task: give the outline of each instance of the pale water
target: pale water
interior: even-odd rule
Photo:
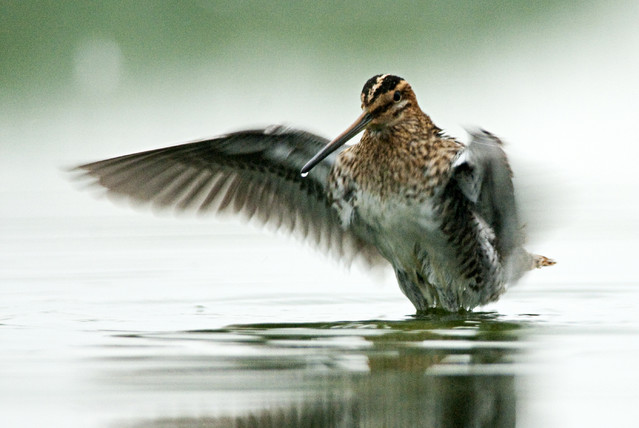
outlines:
[[[636,363],[639,359],[639,316],[635,306],[639,296],[636,283],[550,283],[543,281],[544,271],[532,272],[527,281],[512,289],[496,304],[468,315],[431,315],[418,318],[389,275],[380,281],[354,267],[350,273],[290,240],[254,233],[249,226],[190,219],[160,218],[142,214],[132,216],[57,218],[4,219],[0,243],[3,287],[0,332],[2,342],[0,392],[3,426],[127,426],[136,427],[197,426],[500,426],[633,426],[639,418]]]

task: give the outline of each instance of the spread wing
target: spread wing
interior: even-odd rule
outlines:
[[[472,139],[470,143],[460,154],[453,164],[453,177],[463,194],[474,204],[475,210],[493,230],[495,234],[495,246],[505,260],[523,245],[524,236],[519,223],[512,179],[512,172],[505,153],[502,148],[502,142],[495,136],[483,130],[471,133]]]
[[[323,161],[305,177],[300,176],[301,167],[329,141],[311,133],[279,127],[261,130],[242,131],[211,139],[133,154],[81,165],[73,169],[81,177],[86,177],[107,189],[109,193],[123,196],[131,200],[180,211],[223,212],[240,213],[249,219],[254,218],[261,223],[283,228],[313,242],[349,264],[357,255],[370,264],[378,264],[383,260],[375,247],[348,230],[343,229],[336,212],[330,205],[327,185],[328,175],[338,153],[333,154]]]

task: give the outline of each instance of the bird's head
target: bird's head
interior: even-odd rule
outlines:
[[[361,98],[361,107],[363,111],[363,116],[366,115],[369,120],[365,127],[371,129],[378,129],[395,125],[403,120],[406,114],[409,114],[413,108],[417,105],[416,97],[409,84],[403,79],[397,76],[385,74],[386,75],[377,75],[368,80],[362,89]]]
[[[412,112],[419,109],[415,95],[409,84],[402,77],[386,74],[374,76],[366,82],[362,90],[361,97],[362,114],[357,118],[355,122],[320,151],[302,168],[301,172],[305,175],[315,166],[330,154],[336,150],[364,129],[369,129],[373,131],[380,131],[386,128],[391,127],[401,122]]]

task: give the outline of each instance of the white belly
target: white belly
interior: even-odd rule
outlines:
[[[360,193],[353,200],[342,213],[352,219],[357,217],[357,222],[363,223],[368,235],[366,239],[375,244],[381,253],[394,267],[402,290],[418,309],[424,309],[428,306],[440,306],[451,310],[474,307],[486,300],[482,293],[468,289],[471,283],[460,267],[459,251],[441,230],[441,213],[433,206],[433,200],[428,199],[420,204],[411,204],[399,199],[383,201]],[[471,229],[479,233],[475,236],[479,241],[478,251],[492,257],[496,254],[489,242],[489,230],[481,227],[479,223],[473,225],[467,224],[458,226]],[[503,284],[497,278],[492,278],[489,294],[494,286],[503,290]],[[480,221],[474,216],[475,222]]]
[[[435,214],[432,203],[428,202],[417,205],[410,205],[400,200],[387,200],[383,202],[376,198],[363,195],[359,195],[355,209],[360,220],[367,224],[375,235],[373,239],[382,254],[395,266],[418,266],[417,254],[418,250],[438,253],[442,255],[449,252],[446,239],[440,229],[440,221]]]

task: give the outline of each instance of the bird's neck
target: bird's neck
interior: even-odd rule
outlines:
[[[364,134],[360,142],[365,145],[377,145],[382,142],[386,145],[397,146],[395,145],[404,146],[410,142],[417,142],[428,145],[435,144],[439,139],[441,131],[432,121],[429,116],[424,113],[418,108],[403,117],[395,123],[373,127],[369,127]]]

